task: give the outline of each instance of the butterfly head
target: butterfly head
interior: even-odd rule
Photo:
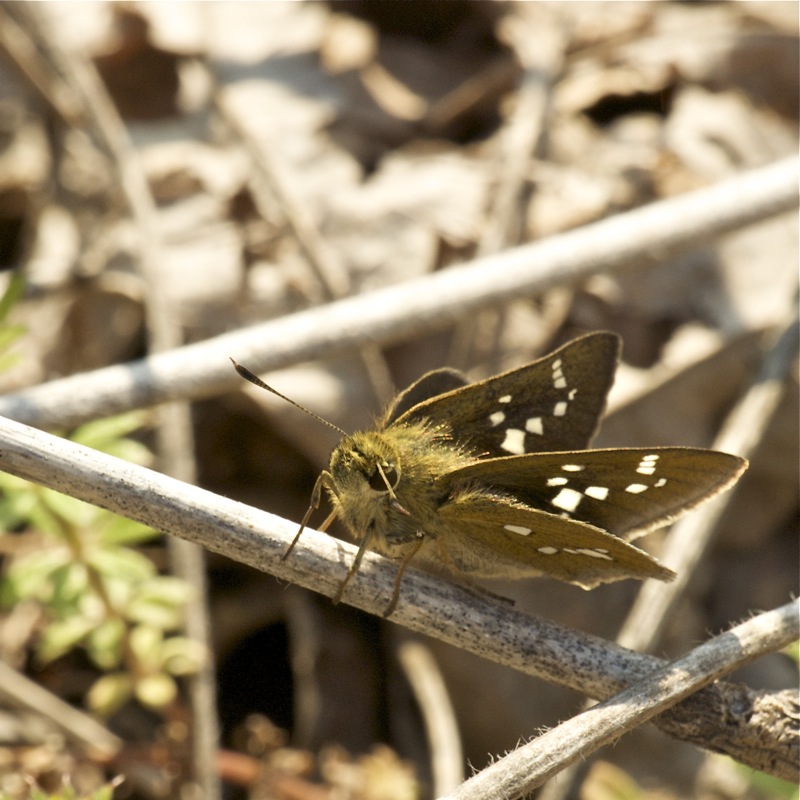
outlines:
[[[362,433],[344,437],[331,456],[330,471],[338,489],[362,492],[368,497],[370,493],[376,497],[389,494],[396,488],[400,479],[400,466],[397,452],[385,438],[376,433]]]
[[[398,505],[394,489],[400,484],[401,468],[397,451],[385,437],[376,432],[364,432],[344,437],[331,456],[330,468],[331,482],[330,488],[334,504],[338,506],[340,516],[347,526],[357,535],[383,530],[388,524],[388,518],[392,513],[392,505]]]

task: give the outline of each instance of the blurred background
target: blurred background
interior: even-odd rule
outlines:
[[[798,6],[783,2],[634,3],[372,2],[340,2],[14,3],[0,7],[0,181],[1,389],[4,393],[136,358],[417,277],[725,180],[798,152]],[[205,789],[232,798],[430,798],[437,791],[414,669],[441,676],[458,731],[453,768],[465,775],[580,710],[583,697],[463,653],[211,554],[207,559],[208,603],[221,748],[209,761]],[[525,363],[582,333],[603,329],[621,334],[625,350],[596,446],[711,445],[725,418],[750,385],[773,341],[797,313],[797,216],[793,211],[694,247],[678,258],[624,268],[481,312],[445,329],[282,370],[266,380],[348,432],[370,424],[394,392],[430,369],[449,364],[478,379]],[[0,794],[28,797],[27,775],[54,792],[67,774],[79,793],[95,792],[115,775],[126,775],[115,798],[199,797],[195,696],[189,686],[202,658],[178,633],[189,593],[173,575],[174,557],[161,537],[97,517],[9,479],[2,484],[2,660],[62,699],[97,713],[124,744],[106,764],[70,741],[22,726],[12,703],[2,706],[8,732],[0,734]],[[798,411],[795,367],[712,543],[653,653],[673,658],[754,611],[780,606],[798,591]],[[243,385],[239,391],[192,402],[189,477],[208,489],[299,521],[338,435],[264,392]],[[644,727],[587,762],[559,796],[585,798],[771,798],[796,796],[797,790]],[[587,592],[546,579],[490,586],[530,612],[613,640],[639,588],[628,581]],[[157,416],[141,411],[69,432],[76,439],[166,470]],[[758,690],[796,686],[796,659],[778,652],[732,677]],[[399,656],[412,641],[424,645],[427,657],[415,667]],[[132,206],[131,169],[139,171],[144,199]],[[642,545],[658,555],[663,536],[654,533]]]

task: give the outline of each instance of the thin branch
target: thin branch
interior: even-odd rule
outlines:
[[[530,7],[521,6],[516,13],[505,17],[502,29],[525,70],[515,100],[515,107],[496,139],[498,149],[492,171],[496,178],[496,185],[477,249],[478,255],[482,256],[501,251],[510,244],[520,241],[521,217],[524,213],[523,190],[529,178],[530,163],[537,150],[542,133],[546,126],[547,114],[556,82],[562,71],[566,44],[563,26],[554,21],[548,26],[526,12]]]
[[[400,664],[413,692],[423,718],[431,757],[433,791],[436,797],[452,790],[463,782],[464,761],[460,735],[454,709],[451,702],[447,686],[437,663],[427,646],[415,641],[404,641],[399,645],[397,653]]]
[[[683,657],[655,671],[621,692],[542,735],[486,768],[441,800],[482,800],[488,797],[501,797],[507,800],[523,797],[559,772],[566,766],[611,743],[620,737],[711,682],[763,655],[781,647],[797,633],[800,600],[764,613],[701,645]]]
[[[186,539],[280,578],[333,597],[354,555],[356,548],[310,530],[288,560],[280,560],[298,525],[281,518],[0,417],[0,468],[12,474],[34,481]],[[523,613],[411,568],[405,576],[394,622],[534,676],[569,687],[599,699],[606,698],[663,665],[658,658],[631,652],[606,641]],[[702,690],[659,717],[655,723],[669,735],[726,753],[750,766],[781,777],[793,777],[800,750],[785,713],[776,721],[765,716],[764,707],[775,701],[775,693],[759,693],[737,685],[719,683]],[[346,603],[373,613],[382,613],[391,594],[397,565],[369,552],[344,594]],[[785,643],[798,636],[797,619]],[[787,741],[780,732],[781,726],[790,730]]]
[[[92,751],[102,760],[109,760],[119,753],[123,746],[123,741],[92,717],[67,703],[0,660],[0,694],[9,702],[19,708],[24,708],[49,721],[69,739]]]
[[[239,380],[228,361],[230,355],[259,373],[376,342],[385,344],[444,327],[480,309],[583,280],[588,276],[635,264],[641,266],[665,260],[724,233],[795,208],[798,202],[798,159],[790,158],[730,179],[709,188],[653,204],[534,244],[529,244],[418,279],[267,322],[138,361],[67,378],[0,398],[0,414],[38,426],[70,427],[87,420],[169,400],[213,396],[236,388]]]
[[[37,37],[36,26],[28,25],[28,8],[21,4],[4,4],[0,9],[0,49],[17,69],[33,94],[38,97],[67,125],[79,124],[82,119],[82,112],[77,99],[57,73],[42,58],[37,46]]]

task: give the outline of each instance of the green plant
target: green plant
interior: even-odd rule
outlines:
[[[86,700],[93,710],[107,716],[132,697],[156,709],[170,703],[176,695],[175,677],[196,670],[203,656],[195,642],[171,633],[180,626],[190,587],[177,578],[158,574],[155,563],[136,548],[159,535],[154,530],[78,500],[0,472],[0,525],[4,531],[16,531],[0,582],[0,599],[6,607],[22,601],[38,603],[45,621],[35,643],[36,656],[42,664],[53,660],[80,645],[96,666],[105,672],[90,689]],[[128,436],[143,425],[143,415],[136,412],[85,424],[69,437],[77,442],[130,461],[147,464],[151,457],[148,449]]]

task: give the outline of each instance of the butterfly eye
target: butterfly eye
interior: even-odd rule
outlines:
[[[399,477],[397,472],[393,465],[387,463],[381,465],[381,469],[376,468],[369,477],[369,485],[372,490],[385,492],[387,490],[387,483],[390,488],[394,489],[398,483]]]

